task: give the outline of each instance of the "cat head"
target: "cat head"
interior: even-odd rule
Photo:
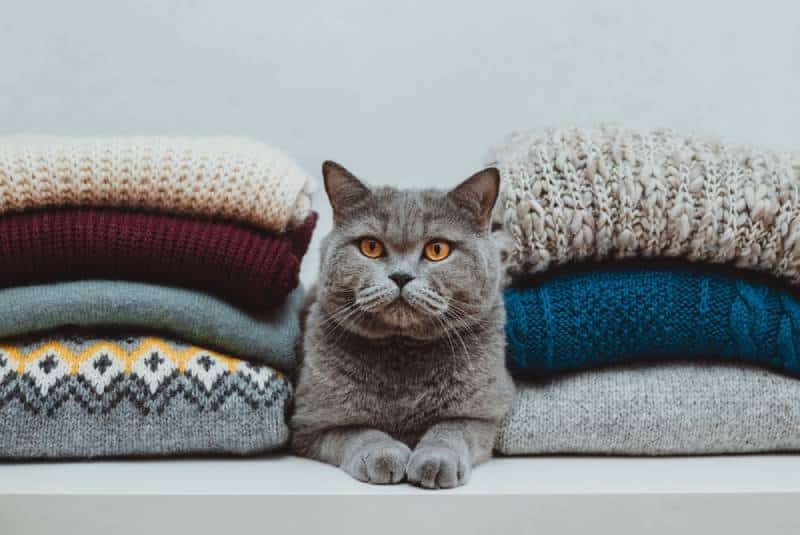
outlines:
[[[381,338],[398,335],[424,340],[444,336],[450,331],[468,328],[480,322],[498,302],[500,277],[499,255],[490,231],[492,210],[498,196],[500,177],[495,167],[480,171],[450,191],[432,190],[400,190],[389,187],[370,188],[343,167],[333,162],[324,162],[323,169],[325,188],[333,210],[334,228],[323,242],[318,296],[320,305],[336,328],[342,328],[370,338]]]

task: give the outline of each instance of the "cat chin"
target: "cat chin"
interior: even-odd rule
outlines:
[[[406,303],[392,304],[378,312],[363,316],[357,324],[350,324],[349,329],[358,335],[375,340],[402,337],[417,340],[432,340],[442,336],[442,332],[434,317],[422,314],[419,310]]]
[[[401,332],[407,330],[413,330],[423,324],[429,323],[422,318],[421,319],[419,311],[407,304],[402,304],[392,305],[383,310],[379,315],[380,322],[389,330],[392,331],[386,334],[397,334],[399,329]]]

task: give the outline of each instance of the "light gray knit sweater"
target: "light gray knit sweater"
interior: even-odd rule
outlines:
[[[616,367],[571,374],[545,381],[518,382],[514,403],[496,441],[496,452],[507,455],[541,454],[687,455],[752,453],[800,450],[800,380],[759,368],[744,365],[676,362],[665,364]]]
[[[559,264],[594,259],[642,257],[679,257],[717,263],[732,263],[745,268],[767,271],[800,284],[800,157],[722,143],[718,141],[684,136],[664,129],[645,133],[615,126],[602,126],[590,129],[568,128],[538,133],[515,133],[489,155],[489,163],[499,166],[504,190],[494,215],[506,231],[509,272],[516,276],[542,271]]]

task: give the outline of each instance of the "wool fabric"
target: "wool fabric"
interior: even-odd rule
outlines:
[[[0,139],[0,214],[52,207],[115,207],[238,221],[276,232],[303,224],[310,212],[310,197],[316,183],[281,151],[252,140],[232,138],[191,138],[143,137],[88,139],[57,137],[10,137]]]
[[[510,275],[518,277],[540,272],[560,264],[603,259],[643,257],[682,257],[695,261],[735,264],[743,268],[766,271],[797,285],[800,280],[800,157],[683,135],[667,130],[644,132],[606,125],[591,129],[567,128],[537,133],[516,133],[490,154],[488,161],[499,168],[502,178],[502,192],[494,215],[504,231],[497,237],[503,240]]]
[[[7,340],[0,344],[0,458],[28,459],[41,458],[87,458],[103,456],[214,454],[246,454],[271,451],[284,445],[289,437],[284,415],[292,396],[291,386],[284,376],[268,367],[255,365],[201,348],[150,336],[132,334],[117,338],[102,337],[72,332],[38,338]]]
[[[508,455],[560,454],[673,455],[734,454],[800,451],[800,381],[759,367],[739,364],[703,362],[671,362],[667,363],[630,365],[573,373],[545,380],[517,382],[517,393],[511,409],[500,430],[496,443],[496,453]]]
[[[617,363],[666,358],[697,358],[732,359],[773,367],[800,378],[800,300],[786,288],[755,279],[743,278],[734,273],[675,267],[638,267],[574,270],[545,278],[529,288],[511,288],[506,291],[508,354],[509,364],[515,374],[539,376],[570,370],[583,370]]]
[[[302,286],[293,290],[282,304],[258,314],[248,312],[210,294],[181,288],[123,281],[90,280],[0,289],[0,339],[72,326],[91,329],[106,328],[127,331],[145,330],[165,333],[189,343],[271,366],[279,371],[292,372],[296,364],[296,345],[300,334],[299,317],[304,295]]]
[[[0,218],[0,286],[5,287],[79,279],[115,279],[150,282],[206,290],[245,307],[262,309],[282,302],[288,293],[298,285],[300,262],[307,249],[316,219],[316,214],[311,214],[302,226],[283,234],[271,234],[238,224],[174,216],[107,209],[53,209],[19,214],[8,214]]]

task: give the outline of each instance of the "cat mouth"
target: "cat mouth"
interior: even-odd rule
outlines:
[[[382,320],[388,325],[397,328],[406,328],[418,325],[424,321],[426,315],[424,314],[404,297],[400,296],[384,307],[380,314]]]
[[[395,308],[403,310],[410,310],[408,311],[416,310],[412,303],[405,297],[401,294],[391,302],[387,305],[386,310],[390,309]]]
[[[374,319],[391,329],[399,329],[418,328],[423,325],[430,324],[435,317],[440,316],[444,311],[440,296],[432,296],[431,292],[419,291],[410,292],[406,289],[392,292],[382,291],[365,292],[361,299],[360,308]]]

